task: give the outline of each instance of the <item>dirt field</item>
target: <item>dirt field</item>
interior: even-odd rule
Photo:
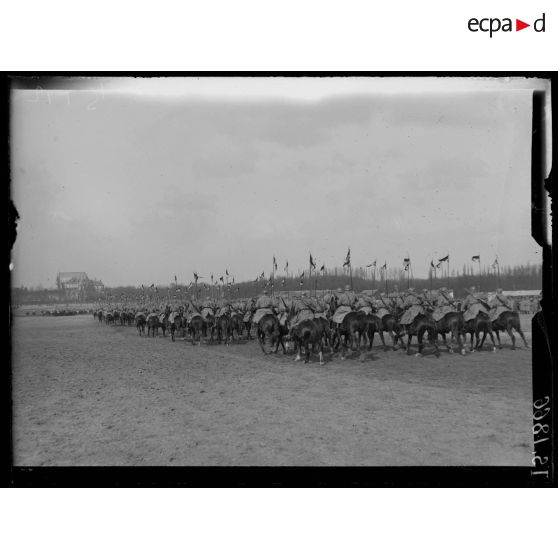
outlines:
[[[14,464],[24,466],[57,465],[434,465],[530,465],[532,448],[531,419],[531,350],[521,347],[513,353],[506,335],[503,351],[450,355],[443,349],[440,359],[428,355],[422,359],[376,349],[368,360],[329,358],[326,365],[295,363],[292,355],[264,356],[255,341],[230,346],[208,345],[192,347],[188,341],[139,337],[134,327],[111,327],[97,323],[90,315],[63,317],[15,317],[13,327]],[[526,329],[531,330],[528,318],[522,316]]]

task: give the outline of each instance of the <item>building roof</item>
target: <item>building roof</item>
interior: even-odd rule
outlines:
[[[77,282],[84,281],[88,280],[87,274],[84,272],[61,272],[58,274],[58,278],[61,283],[72,282]]]

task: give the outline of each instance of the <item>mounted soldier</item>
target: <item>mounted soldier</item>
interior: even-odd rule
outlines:
[[[484,298],[481,292],[477,294],[476,287],[472,286],[467,292],[468,293],[463,302],[462,308],[464,312],[464,319],[467,323],[470,320],[475,319],[480,311],[486,314],[490,307],[488,303]]]
[[[500,288],[498,288],[495,295],[489,303],[491,309],[489,315],[491,322],[494,322],[504,312],[509,311],[513,311],[512,305],[507,297],[503,294],[503,290]]]
[[[346,315],[352,311],[356,302],[356,296],[352,291],[349,285],[346,285],[344,292],[338,292],[342,289],[338,289],[337,302],[338,305],[332,318],[333,322],[337,324],[341,324]]]
[[[437,293],[437,297],[435,300],[435,309],[432,316],[435,321],[437,322],[442,319],[448,314],[456,311],[456,303],[450,298],[447,287],[441,287]]]
[[[410,287],[407,291],[407,296],[403,300],[403,308],[405,311],[400,320],[400,324],[404,326],[410,326],[416,317],[420,315],[427,315],[423,307],[423,302],[419,296],[415,292],[414,288]]]
[[[262,295],[259,296],[255,303],[255,307],[256,311],[252,319],[252,323],[258,324],[263,316],[269,314],[273,314],[273,301],[269,295],[267,289],[265,289]]]

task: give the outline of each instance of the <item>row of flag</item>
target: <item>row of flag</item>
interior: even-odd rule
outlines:
[[[224,286],[226,277],[227,286],[229,284],[228,279],[230,275],[227,267],[224,275],[219,277],[218,281],[214,281],[214,275],[211,273],[211,285],[219,286],[219,280]],[[278,270],[277,259],[273,255],[273,272],[266,282],[266,286],[274,287],[274,273]],[[450,257],[448,253],[445,257],[438,259],[436,265],[432,259],[430,265],[431,269],[440,269],[442,264],[449,261]],[[343,268],[351,266],[351,251],[349,247],[343,264]],[[317,266],[316,261],[310,252],[309,257],[309,271],[316,270]],[[411,259],[407,257],[403,259],[403,267],[406,272],[411,268]],[[197,285],[198,281],[204,277],[199,275],[193,271],[194,283],[190,282],[189,289],[193,284]],[[266,280],[264,270],[253,282],[256,283]],[[304,284],[305,274],[304,270],[299,277],[300,286]],[[367,268],[377,268],[377,261],[375,260],[371,263],[366,265]],[[177,276],[175,274],[174,279],[176,286],[176,292],[180,292]],[[158,289],[154,283],[149,287],[154,293],[158,293]],[[471,258],[473,262],[480,262],[480,255],[476,255]],[[289,265],[287,260],[283,269],[288,275]],[[387,261],[378,269],[383,270],[387,270]],[[498,267],[498,257],[491,266],[494,268]],[[319,269],[320,273],[325,271],[325,263]],[[285,285],[285,278],[282,278],[281,285]],[[232,285],[235,285],[235,278],[232,276]],[[145,291],[143,283],[140,288]]]

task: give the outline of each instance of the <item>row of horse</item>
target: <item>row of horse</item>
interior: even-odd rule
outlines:
[[[527,348],[528,344],[522,331],[518,313],[509,311],[504,312],[492,323],[487,314],[480,312],[475,319],[466,321],[461,311],[452,312],[435,322],[430,312],[417,316],[410,325],[402,326],[399,322],[402,312],[394,309],[393,313],[381,317],[361,311],[349,312],[340,324],[334,323],[330,317],[317,317],[296,322],[294,314],[290,313],[283,322],[272,312],[263,316],[257,324],[256,336],[263,352],[267,355],[266,344],[270,344],[274,353],[281,347],[285,353],[292,342],[299,361],[305,353],[305,362],[309,361],[311,352],[316,352],[322,364],[324,347],[337,354],[340,349],[342,360],[348,351],[371,351],[376,333],[386,351],[390,348],[385,343],[384,332],[391,337],[391,348],[396,351],[399,346],[411,354],[411,342],[415,336],[419,345],[417,356],[421,356],[428,340],[437,357],[440,353],[438,342],[439,336],[451,354],[455,351],[451,343],[456,342],[460,353],[465,354],[466,335],[470,334],[470,351],[481,350],[488,335],[491,339],[492,350],[496,350],[494,334],[501,349],[500,332],[507,332],[512,342],[512,349],[516,348],[515,331],[520,335]],[[178,334],[185,338],[189,336],[192,344],[201,344],[201,339],[209,337],[209,342],[226,343],[244,338],[251,339],[252,320],[239,313],[225,313],[218,317],[196,315],[187,320],[185,315],[167,310],[162,313],[105,312],[99,311],[94,315],[101,321],[115,325],[135,325],[139,334],[155,337],[161,331],[164,337],[169,332],[173,342]]]

